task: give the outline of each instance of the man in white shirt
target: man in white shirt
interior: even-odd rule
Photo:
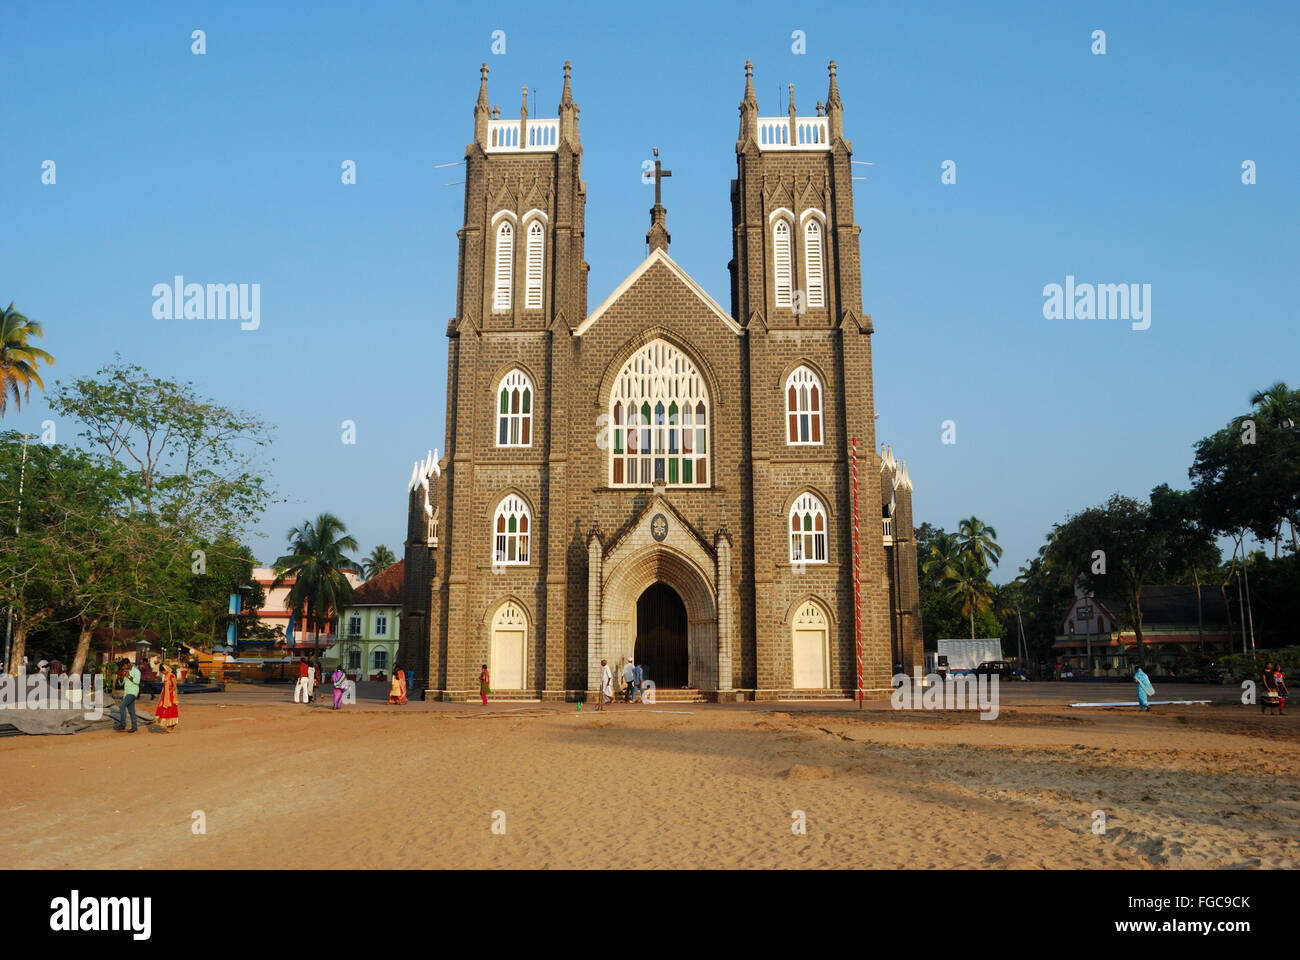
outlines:
[[[605,659],[601,659],[602,670],[601,677],[601,689],[598,697],[597,710],[603,710],[605,702],[611,702],[613,698],[613,679],[612,672]]]

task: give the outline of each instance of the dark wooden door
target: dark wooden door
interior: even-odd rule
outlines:
[[[681,688],[688,684],[687,616],[683,602],[677,593],[666,584],[658,583],[646,589],[637,602],[637,636],[634,653],[635,662],[643,666],[645,678],[653,681],[657,688]]]

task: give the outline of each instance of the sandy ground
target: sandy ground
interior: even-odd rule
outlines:
[[[859,712],[842,704],[718,706],[686,703],[576,711],[573,704],[411,705],[401,708],[366,702],[339,712],[285,703],[280,693],[221,704],[198,696],[183,702],[180,730],[0,738],[0,867],[424,868],[813,867],[1009,868],[1296,867],[1300,862],[1300,725],[1295,716],[1262,717],[1254,706],[1168,707],[1146,716],[1127,710],[1071,710],[1062,703],[1004,706],[999,720],[979,721],[974,714],[894,713],[881,705]],[[1106,812],[1105,834],[1092,832],[1097,810]],[[194,812],[203,811],[206,833],[193,832]],[[802,811],[807,832],[796,833],[796,811]]]

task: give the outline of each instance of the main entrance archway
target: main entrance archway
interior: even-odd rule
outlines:
[[[686,608],[681,598],[670,585],[660,582],[649,586],[637,600],[636,620],[637,624],[634,657],[637,664],[643,666],[645,676],[661,689],[675,689],[687,686],[689,678],[688,623]]]

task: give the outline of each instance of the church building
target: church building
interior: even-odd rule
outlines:
[[[605,658],[616,672],[632,656],[663,699],[831,699],[885,693],[893,673],[922,665],[922,647],[910,481],[905,465],[875,441],[871,317],[863,311],[859,232],[853,205],[851,154],[833,60],[826,99],[811,117],[796,114],[792,84],[788,116],[760,117],[750,63],[746,63],[731,201],[730,309],[724,308],[670,256],[663,165],[658,160],[645,259],[592,310],[588,303],[582,142],[567,62],[557,118],[529,117],[526,87],[518,118],[504,119],[490,103],[484,64],[465,163],[465,198],[455,315],[449,322],[446,451],[415,463],[410,477],[400,659],[429,698],[462,700],[476,695],[481,664],[489,664],[493,696],[509,699],[593,699]]]

